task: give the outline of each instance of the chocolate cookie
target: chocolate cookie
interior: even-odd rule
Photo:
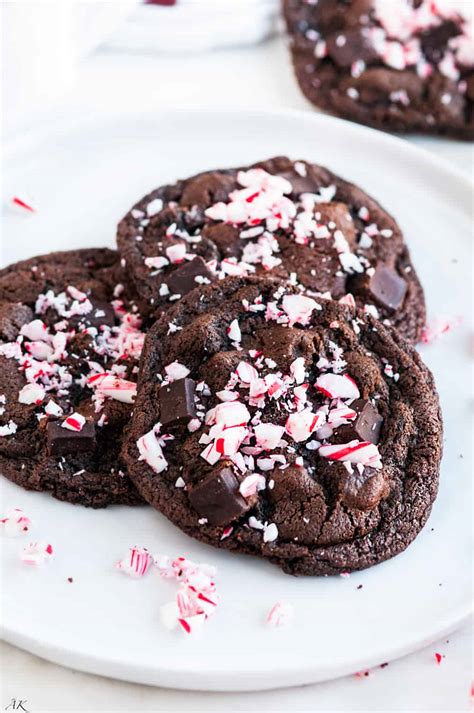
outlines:
[[[189,535],[215,546],[261,556],[294,574],[334,574],[368,567],[402,552],[423,527],[436,496],[442,447],[442,426],[438,398],[431,373],[411,346],[395,332],[361,311],[329,301],[304,296],[275,279],[233,278],[193,291],[172,308],[150,329],[145,341],[133,420],[122,451],[131,477],[144,498]],[[169,323],[176,329],[169,335]]]
[[[142,299],[141,308],[157,315],[195,287],[207,284],[227,276],[242,276],[254,273],[268,273],[290,281],[309,293],[357,305],[397,328],[405,337],[414,342],[418,340],[426,318],[423,292],[398,225],[378,203],[358,188],[319,166],[279,157],[256,164],[248,169],[214,170],[157,189],[139,201],[118,225],[118,246]]]
[[[284,12],[290,37],[292,57],[297,80],[305,96],[315,105],[343,117],[381,129],[399,132],[418,132],[446,135],[469,140],[474,139],[474,43],[471,24],[450,5],[427,0],[342,0],[284,0]]]
[[[94,507],[119,503],[132,505],[143,502],[126,474],[120,456],[123,428],[130,418],[131,406],[136,391],[137,365],[144,338],[132,288],[127,285],[117,252],[106,249],[88,249],[54,253],[19,262],[0,271],[0,473],[27,489],[50,492],[59,499]]]

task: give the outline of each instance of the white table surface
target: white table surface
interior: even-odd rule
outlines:
[[[0,662],[3,668],[0,683],[0,710],[5,709],[13,698],[27,700],[25,707],[30,711],[229,711],[245,710],[306,711],[467,711],[471,709],[472,660],[472,627],[466,626],[445,639],[383,668],[370,671],[366,678],[350,677],[312,686],[249,694],[218,694],[172,691],[114,681],[65,669],[42,660],[6,644],[0,644]],[[97,51],[83,63],[74,83],[60,101],[41,115],[21,120],[5,112],[4,129],[7,137],[58,118],[71,119],[84,114],[162,110],[167,108],[216,106],[242,108],[282,109],[286,108],[314,110],[300,93],[293,78],[283,40],[278,38],[258,47],[221,51],[200,55],[129,55],[108,51]],[[435,153],[458,169],[472,176],[474,172],[474,150],[472,144],[429,138],[409,138],[415,143]],[[436,663],[435,652],[445,655],[440,665]]]

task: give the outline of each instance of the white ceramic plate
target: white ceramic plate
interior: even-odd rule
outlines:
[[[124,51],[168,53],[192,53],[230,47],[251,45],[262,41],[276,31],[279,14],[279,0],[208,0],[180,0],[175,6],[164,6],[140,4],[129,17],[106,42],[106,46]]]
[[[463,323],[422,351],[436,375],[444,412],[446,443],[440,493],[428,524],[413,545],[397,558],[351,577],[293,579],[266,562],[218,551],[189,539],[157,513],[146,508],[93,511],[57,502],[46,495],[25,492],[2,478],[3,510],[21,505],[34,521],[30,537],[47,539],[55,545],[56,559],[35,571],[20,564],[18,554],[22,541],[2,539],[2,609],[4,638],[13,643],[56,662],[87,671],[138,682],[190,689],[229,690],[259,689],[315,682],[353,672],[410,652],[457,627],[471,612],[470,472],[469,321],[471,191],[469,183],[425,153],[398,139],[332,118],[301,113],[227,113],[209,112],[90,120],[20,140],[7,151],[5,196],[27,191],[34,197],[39,210],[33,217],[4,210],[4,263],[52,250],[87,246],[114,245],[114,224],[137,198],[155,186],[206,168],[232,166],[283,153],[321,163],[373,193],[401,222],[425,288],[430,316],[463,317]],[[134,543],[156,551],[217,564],[222,606],[197,638],[163,630],[159,620],[159,605],[172,597],[173,585],[152,574],[142,580],[130,580],[114,570],[113,564]],[[278,599],[295,607],[293,626],[269,631],[263,624],[267,611]]]

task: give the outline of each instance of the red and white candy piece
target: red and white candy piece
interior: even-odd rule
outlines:
[[[27,384],[20,390],[18,398],[19,403],[27,405],[35,404],[37,405],[41,403],[45,396],[45,390],[40,384],[32,383]]]
[[[28,339],[32,341],[49,341],[50,339],[49,331],[46,325],[43,321],[39,319],[35,319],[28,323],[23,325],[20,330],[20,334]]]
[[[270,543],[278,539],[278,529],[276,523],[265,523],[263,527],[263,541],[266,543]]]
[[[286,421],[285,428],[286,432],[294,441],[299,442],[307,440],[315,430],[319,428],[324,422],[324,415],[320,412],[314,413],[308,408],[301,411],[291,414]]]
[[[357,412],[349,407],[342,405],[344,406],[339,406],[330,410],[327,417],[327,422],[330,427],[334,429],[353,420],[357,417]]]
[[[26,515],[22,509],[18,508],[13,509],[8,511],[4,517],[0,519],[0,522],[3,526],[3,531],[7,536],[12,537],[23,535],[29,530],[31,522],[30,518]]]
[[[86,421],[85,417],[79,413],[75,412],[69,416],[65,419],[61,425],[61,427],[72,431],[78,432],[82,431]]]
[[[223,430],[221,435],[215,439],[215,450],[222,456],[232,457],[237,453],[248,432],[246,428],[241,426],[232,426],[234,427],[227,428]]]
[[[298,357],[291,363],[290,368],[290,372],[295,380],[296,384],[302,384],[305,379],[305,362],[304,357]]]
[[[169,260],[163,256],[155,256],[153,257],[147,257],[144,261],[146,266],[153,269],[161,270],[169,265]]]
[[[139,460],[144,460],[156,473],[160,473],[168,467],[168,464],[165,458],[160,444],[154,429],[152,429],[137,440],[137,445],[140,455]]]
[[[62,415],[63,413],[63,409],[57,404],[52,400],[51,400],[46,404],[45,409],[45,414],[53,416],[58,417]]]
[[[40,542],[29,542],[23,549],[20,556],[22,563],[33,566],[39,566],[50,559],[53,554],[52,544]]]
[[[344,375],[327,373],[319,376],[315,383],[315,388],[330,398],[354,399],[359,398],[360,393],[356,383],[348,374],[342,374]]]
[[[310,321],[312,313],[315,309],[319,310],[322,307],[313,299],[303,295],[285,295],[282,300],[282,306],[284,311],[288,317],[290,326],[296,324],[307,325]]]
[[[279,602],[276,602],[268,613],[266,618],[266,622],[269,627],[276,628],[287,626],[293,618],[294,614],[294,610],[292,605]]]
[[[247,498],[252,496],[258,492],[266,488],[266,482],[265,477],[261,475],[256,473],[252,473],[244,478],[242,482],[239,487],[239,491],[244,498]]]
[[[34,213],[36,210],[32,202],[28,197],[21,195],[17,195],[12,197],[12,202],[13,206],[14,206],[20,210],[25,213]]]
[[[190,371],[186,366],[177,361],[175,361],[164,367],[164,368],[168,381],[171,382],[185,378],[189,375]]]
[[[351,463],[360,463],[364,466],[370,466],[379,470],[382,466],[381,457],[377,446],[369,442],[355,440],[348,443],[333,445],[322,445],[318,452],[320,456],[332,461],[347,461]]]
[[[8,423],[6,425],[0,426],[0,437],[6,437],[15,434],[18,428],[17,424],[12,420],[10,419]]]
[[[206,615],[202,613],[187,617],[178,617],[177,622],[178,624],[185,633],[190,634],[195,633],[201,629],[206,620]]]
[[[236,342],[240,342],[242,337],[240,328],[238,320],[234,319],[230,324],[227,330],[227,334],[230,340]]]
[[[285,431],[285,427],[270,423],[259,423],[254,429],[255,436],[257,445],[266,450],[272,450],[277,447]]]
[[[244,385],[249,385],[254,381],[259,378],[258,371],[251,365],[246,362],[242,361],[237,364],[236,373],[240,380]]]
[[[97,392],[103,396],[108,397],[121,402],[132,404],[135,400],[137,389],[136,383],[120,378],[109,372],[105,372],[89,377],[88,382],[89,386],[97,390]]]
[[[141,578],[148,572],[153,562],[153,558],[146,548],[140,548],[135,546],[130,548],[125,558],[116,563],[116,568],[131,577],[136,578]]]
[[[244,426],[250,421],[251,415],[245,405],[239,401],[219,403],[212,411],[209,421],[207,417],[211,412],[206,413],[206,423],[210,426],[212,423],[221,424],[226,428],[230,428],[236,426]]]

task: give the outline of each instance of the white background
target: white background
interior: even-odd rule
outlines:
[[[8,705],[12,697],[27,699],[29,711],[140,711],[303,710],[466,711],[470,709],[470,692],[472,677],[472,640],[466,628],[425,649],[362,678],[351,677],[304,688],[247,694],[214,694],[171,691],[112,681],[62,669],[4,644],[0,648],[3,667],[0,710]],[[83,63],[77,78],[56,105],[33,119],[36,126],[58,117],[71,118],[79,115],[142,110],[213,106],[269,109],[289,108],[312,109],[299,92],[292,76],[284,43],[280,38],[254,48],[219,51],[201,55],[127,55],[104,51],[97,52]],[[438,155],[462,171],[473,174],[473,145],[436,139],[418,138],[412,140]],[[6,125],[8,134],[26,131],[33,117],[23,116]],[[446,655],[440,666],[435,661],[435,651]]]

